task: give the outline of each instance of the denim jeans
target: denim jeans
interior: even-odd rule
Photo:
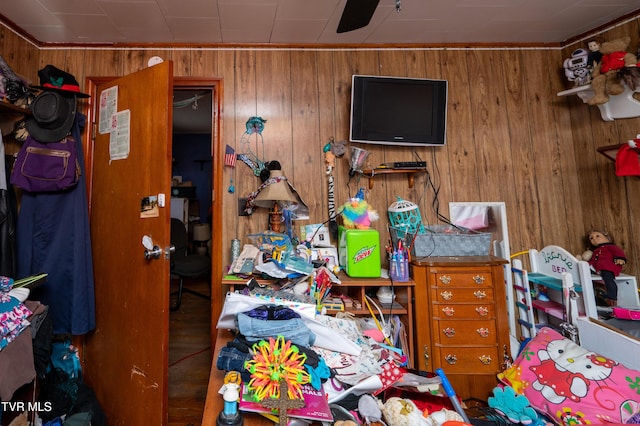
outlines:
[[[249,353],[243,352],[233,347],[221,347],[217,360],[216,365],[219,370],[226,371],[239,371],[244,382],[250,380],[250,373],[244,368],[245,362],[252,359],[252,355]]]
[[[263,320],[251,317],[243,313],[237,315],[238,328],[239,332],[249,341],[257,341],[271,337],[275,338],[279,335],[283,336],[285,340],[289,340],[294,344],[306,347],[312,346],[315,341],[315,336],[301,318],[294,318],[286,320]]]

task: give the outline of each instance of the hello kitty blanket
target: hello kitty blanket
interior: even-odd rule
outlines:
[[[522,350],[512,366],[498,376],[503,383],[510,386],[517,392],[526,396],[532,407],[564,425],[614,423],[640,423],[640,372],[628,368],[612,359],[607,358],[586,349],[565,338],[553,329],[545,327]]]

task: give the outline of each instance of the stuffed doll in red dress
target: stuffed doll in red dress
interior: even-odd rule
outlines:
[[[626,263],[626,255],[622,248],[614,244],[613,240],[607,232],[593,229],[586,235],[592,249],[586,251],[582,256],[582,260],[586,260],[595,272],[601,276],[606,286],[606,298],[608,306],[617,306],[617,295],[618,291],[615,279],[621,272],[623,267]]]

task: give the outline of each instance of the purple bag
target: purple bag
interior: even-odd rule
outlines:
[[[77,156],[76,141],[71,135],[57,142],[43,144],[29,136],[22,145],[13,167],[10,178],[11,184],[30,192],[53,192],[71,188],[77,184],[81,171]]]

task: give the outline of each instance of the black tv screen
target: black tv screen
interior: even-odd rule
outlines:
[[[446,121],[448,84],[446,80],[419,79],[413,78],[353,75],[352,79],[350,141],[355,142],[389,145],[420,146],[441,146],[446,144]]]

